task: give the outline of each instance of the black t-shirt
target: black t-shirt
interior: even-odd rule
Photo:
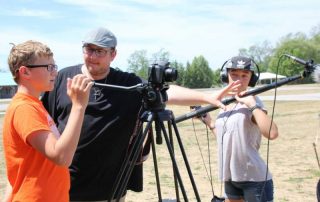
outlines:
[[[91,90],[89,101],[85,114],[79,142],[72,164],[69,169],[71,178],[70,200],[108,200],[110,195],[122,163],[127,153],[129,140],[134,130],[138,116],[142,103],[142,95],[136,91],[124,91],[98,86],[94,86]],[[66,92],[66,82],[68,77],[71,78],[75,75],[81,73],[81,65],[77,65],[60,70],[56,80],[55,89],[49,93],[45,93],[42,99],[45,106],[53,118],[60,132],[64,130],[69,116],[72,104]],[[110,68],[110,71],[106,79],[98,80],[94,82],[123,86],[133,86],[143,82],[140,78],[133,74],[123,72]],[[127,188],[136,191],[142,191],[142,164],[135,167]]]

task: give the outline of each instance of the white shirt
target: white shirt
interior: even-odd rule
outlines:
[[[261,142],[261,134],[257,125],[252,122],[252,111],[251,113],[245,104],[237,103],[232,110],[224,111],[219,112],[215,125],[217,134],[217,138],[219,161],[219,175],[221,180],[226,181],[235,181],[239,182],[244,181],[266,181],[266,173],[267,167],[263,160],[259,154],[259,150]],[[263,104],[259,98],[257,98],[257,104],[263,108]],[[267,180],[272,179],[272,177],[269,171],[268,174]]]

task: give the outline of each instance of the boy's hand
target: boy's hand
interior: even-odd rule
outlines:
[[[93,82],[89,78],[82,74],[75,75],[72,79],[68,78],[67,83],[67,93],[71,100],[73,105],[85,107],[87,106],[89,98],[90,90],[93,85]]]

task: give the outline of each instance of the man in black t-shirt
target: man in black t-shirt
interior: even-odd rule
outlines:
[[[134,130],[142,103],[142,95],[137,91],[126,92],[102,87],[99,85],[92,87],[88,105],[86,110],[78,146],[71,165],[69,169],[71,177],[70,201],[107,201],[111,196],[113,187],[122,163],[127,153],[130,138]],[[104,28],[98,28],[88,33],[83,42],[83,50],[84,64],[80,64],[62,69],[59,73],[55,85],[55,89],[49,93],[44,94],[42,101],[56,123],[60,132],[64,130],[71,108],[71,103],[66,93],[66,82],[68,77],[72,78],[75,75],[81,73],[98,83],[108,84],[120,86],[133,86],[143,82],[141,78],[133,74],[120,71],[109,66],[116,56],[117,52],[116,48],[117,40],[113,33]],[[167,90],[169,104],[187,105],[212,104],[217,106],[224,107],[220,100],[223,95],[237,86],[236,83],[228,86],[216,96],[173,85]],[[136,191],[142,191],[142,164],[136,166],[131,175],[131,178],[127,188]],[[124,197],[120,200],[124,201]]]

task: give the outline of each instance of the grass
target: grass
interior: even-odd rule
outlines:
[[[319,152],[318,143],[318,136],[320,133],[320,100],[316,101],[282,101],[278,100],[275,107],[274,120],[278,125],[280,136],[275,140],[270,142],[269,149],[267,142],[264,137],[260,150],[261,155],[266,161],[267,157],[267,152],[269,152],[269,168],[273,176],[275,189],[275,201],[283,202],[292,201],[296,202],[305,201],[316,201],[316,185],[320,176],[320,171],[314,149],[312,144],[316,142],[316,147]],[[202,123],[195,120],[194,125],[190,119],[177,124],[179,131],[191,168],[196,185],[202,201],[210,201],[212,197],[210,182],[206,173],[202,158],[209,170],[209,163],[207,135],[206,129]],[[161,186],[161,191],[163,199],[175,198],[175,194],[172,171],[171,161],[165,143],[156,146]],[[140,193],[128,192],[127,198],[126,202],[135,201],[158,201],[157,189],[155,180],[152,154],[144,164],[144,191]],[[213,188],[216,195],[221,196],[221,183],[217,178],[217,161],[216,142],[212,134],[209,134],[211,169],[213,180]],[[294,95],[314,93],[320,93],[320,84],[312,85],[285,86],[278,88],[278,95]],[[195,201],[194,193],[182,158],[177,145],[175,145],[176,160],[190,201]],[[0,199],[3,194],[5,183],[5,167],[3,156],[2,143],[0,146]],[[166,107],[172,110],[176,117],[189,111],[189,107],[173,106]],[[264,102],[271,116],[273,101],[264,101]],[[271,90],[260,95],[272,95]],[[215,117],[217,110],[210,112],[212,117]],[[199,142],[198,146],[196,139],[195,132]],[[201,147],[202,157],[199,150],[199,146]],[[0,120],[2,127],[2,116]],[[0,132],[0,137],[2,140],[2,135]],[[305,90],[301,89],[304,86]]]

